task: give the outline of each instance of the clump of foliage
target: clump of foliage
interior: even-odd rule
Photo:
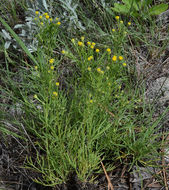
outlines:
[[[13,73],[3,70],[7,75],[8,87],[4,93],[9,94],[11,101],[19,102],[23,110],[23,114],[17,118],[20,122],[21,129],[25,128],[33,145],[36,154],[27,158],[27,168],[33,169],[42,174],[42,178],[34,179],[37,182],[49,186],[53,186],[67,181],[69,174],[75,172],[81,181],[91,181],[95,178],[95,174],[101,172],[100,160],[105,160],[112,161],[107,163],[107,170],[111,170],[117,161],[121,162],[125,161],[132,168],[133,165],[140,163],[144,165],[152,164],[157,158],[160,145],[156,140],[161,134],[155,134],[156,130],[161,118],[155,121],[152,120],[152,107],[145,102],[143,91],[137,83],[131,82],[131,75],[133,75],[133,63],[124,48],[128,42],[128,36],[133,26],[131,21],[123,21],[119,15],[113,18],[113,27],[110,26],[107,33],[100,29],[103,39],[109,39],[110,43],[105,43],[91,39],[88,34],[84,32],[70,38],[65,35],[64,19],[56,15],[52,17],[52,12],[45,12],[41,10],[36,10],[32,18],[32,22],[38,30],[34,36],[37,41],[36,52],[33,56],[28,48],[0,16],[0,20],[24,51],[30,59],[29,64],[25,63],[27,67],[22,67],[23,75],[22,84],[12,80]],[[63,78],[65,68],[72,73]],[[67,2],[71,5],[71,1],[62,2],[63,6]],[[75,15],[76,5],[72,11]]]

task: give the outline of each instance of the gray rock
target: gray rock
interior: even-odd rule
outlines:
[[[158,96],[159,98],[159,100],[158,98],[159,102],[161,105],[167,102],[168,100],[169,102],[169,78],[165,77],[160,77],[162,78],[158,78],[153,82],[150,85],[147,90],[146,95],[150,100],[152,100]]]

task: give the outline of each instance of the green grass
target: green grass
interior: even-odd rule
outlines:
[[[117,162],[124,163],[131,167],[140,164],[147,166],[153,165],[160,155],[159,150],[162,144],[157,140],[162,136],[157,131],[157,127],[165,113],[155,121],[153,119],[154,108],[145,101],[144,93],[145,87],[138,82],[135,70],[135,58],[133,53],[131,53],[131,47],[129,41],[130,36],[136,48],[144,43],[149,50],[158,47],[155,44],[154,31],[157,27],[153,21],[149,23],[153,40],[153,43],[149,43],[149,39],[147,35],[145,27],[139,23],[138,19],[126,18],[121,22],[123,15],[118,19],[109,11],[94,1],[90,2],[86,0],[84,2],[89,12],[93,16],[88,24],[89,19],[80,7],[77,12],[86,27],[86,31],[80,32],[76,29],[72,29],[70,33],[65,32],[64,20],[60,19],[56,20],[57,14],[52,16],[53,21],[49,21],[44,14],[41,19],[39,17],[42,12],[37,14],[34,21],[37,26],[37,32],[36,37],[39,43],[36,52],[32,55],[26,46],[1,16],[0,20],[8,32],[13,36],[24,52],[32,61],[25,62],[22,58],[16,68],[20,71],[20,76],[12,71],[11,64],[7,58],[6,61],[7,69],[1,66],[2,78],[1,99],[8,98],[13,104],[20,103],[22,110],[22,114],[14,116],[10,121],[11,123],[16,121],[21,130],[21,136],[32,142],[31,146],[35,149],[35,154],[27,157],[26,168],[32,169],[42,174],[42,177],[34,180],[39,183],[49,186],[54,186],[67,181],[70,174],[75,172],[80,180],[84,182],[93,181],[97,173],[102,172],[100,161],[106,161],[106,170],[112,170]],[[24,136],[23,125],[29,136]],[[58,11],[53,7],[53,14]],[[4,109],[7,105],[1,104]],[[166,41],[162,47],[164,50]],[[131,23],[130,27],[128,24],[129,20]],[[5,131],[5,126],[1,128]],[[96,16],[93,14],[95,9]],[[96,20],[97,16],[101,19]]]

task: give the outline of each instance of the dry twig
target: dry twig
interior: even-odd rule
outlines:
[[[111,183],[110,177],[109,177],[105,168],[101,160],[101,164],[103,169],[108,182],[108,190],[114,190],[113,185]]]

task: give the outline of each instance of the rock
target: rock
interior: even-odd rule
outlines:
[[[169,26],[169,10],[168,10],[164,12],[159,15],[157,19],[157,22],[161,22],[167,26],[168,24]]]
[[[159,97],[159,99],[158,99],[160,104],[163,105],[167,102],[169,101],[169,78],[165,77],[160,77],[162,78],[158,78],[153,82],[152,83],[148,88],[146,93],[147,97],[151,100],[153,100],[157,97]]]

